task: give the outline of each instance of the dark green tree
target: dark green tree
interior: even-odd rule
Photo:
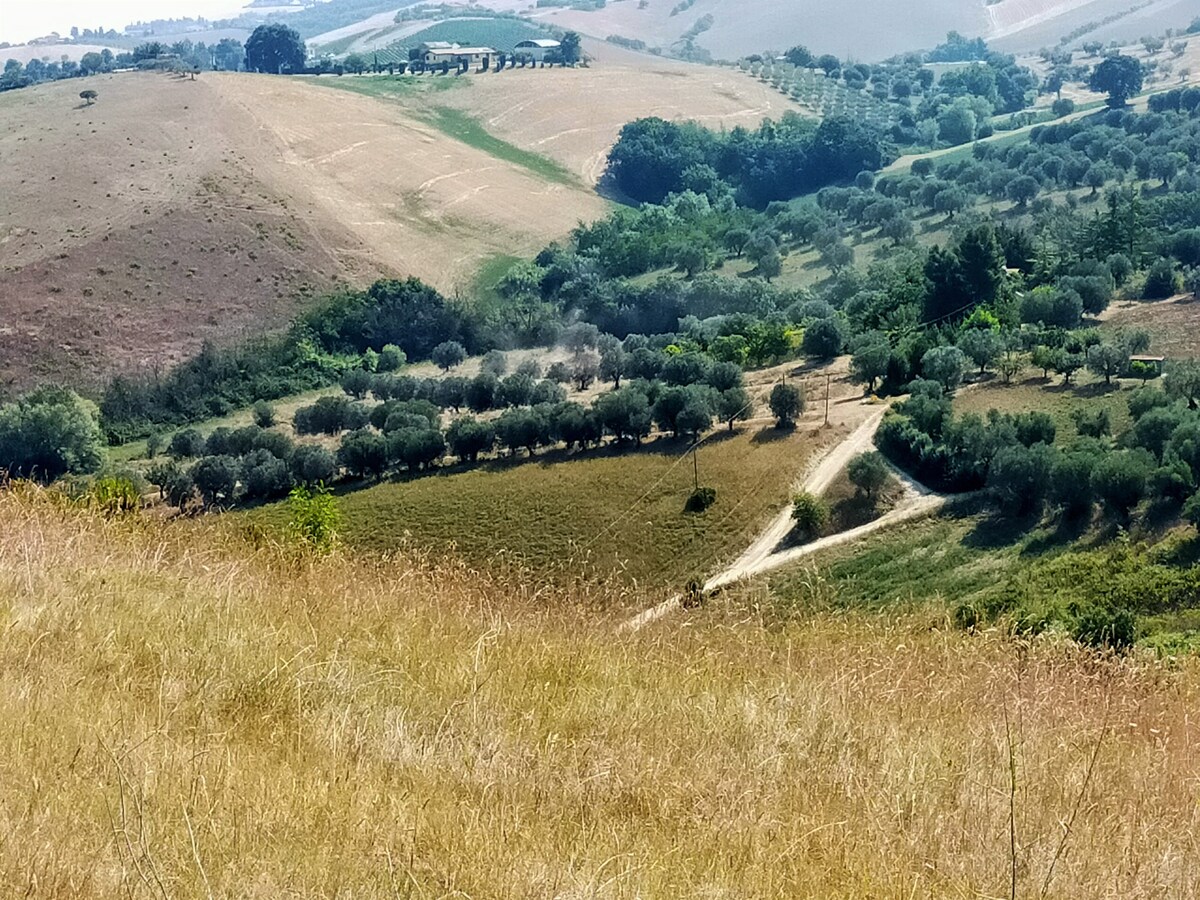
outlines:
[[[286,72],[298,72],[304,68],[306,56],[306,46],[297,31],[281,23],[259,25],[247,40],[245,46],[246,64],[247,70],[270,74],[280,74]]]
[[[801,389],[794,385],[781,383],[774,386],[769,396],[768,404],[772,414],[776,418],[778,427],[782,428],[792,426],[805,409],[805,400]]]
[[[1089,86],[1092,91],[1109,94],[1107,102],[1110,108],[1124,107],[1130,98],[1139,93],[1143,87],[1144,72],[1141,62],[1135,58],[1121,54],[1117,54],[1104,60],[1095,67],[1089,79]]]
[[[870,452],[860,454],[852,459],[847,467],[847,474],[852,484],[873,500],[881,489],[886,485],[890,474],[888,467],[882,455],[877,452]]]
[[[68,473],[86,473],[95,471],[100,466],[100,432],[96,407],[66,388],[44,387],[28,393],[12,403],[0,405],[0,469],[12,475],[48,482]]]
[[[190,474],[196,488],[199,492],[206,508],[211,508],[221,504],[230,505],[235,501],[239,472],[238,460],[232,456],[222,455],[204,457],[193,467]]]

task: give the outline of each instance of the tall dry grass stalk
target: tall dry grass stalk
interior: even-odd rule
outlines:
[[[820,614],[780,627],[702,613],[683,626],[619,636],[579,600],[420,561],[337,557],[301,565],[268,547],[256,548],[223,521],[161,525],[105,522],[27,491],[0,494],[0,896],[41,898],[408,897],[1005,897],[1038,897],[1187,897],[1200,881],[1200,761],[1194,731],[1200,668],[1144,660],[1106,661],[1048,642],[1020,654],[1002,638],[972,638],[930,627],[932,616],[875,617]]]

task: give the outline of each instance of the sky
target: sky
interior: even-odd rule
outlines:
[[[212,19],[236,15],[246,0],[0,0],[0,40],[16,44],[55,31],[66,36],[71,26],[121,29],[132,22],[157,18],[204,17]]]

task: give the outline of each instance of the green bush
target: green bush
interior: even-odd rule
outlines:
[[[135,512],[141,508],[141,495],[133,481],[129,478],[116,476],[107,476],[95,479],[89,487],[86,497],[88,505],[99,510],[106,516],[111,517]]]
[[[794,507],[792,516],[796,531],[805,539],[810,540],[820,535],[827,526],[830,520],[830,512],[828,506],[819,498],[809,492],[802,492],[794,497]]]
[[[1072,629],[1073,638],[1080,643],[1095,648],[1123,652],[1131,648],[1136,639],[1136,616],[1128,609],[1100,604],[1093,604],[1077,609]]]
[[[701,513],[707,510],[716,502],[717,494],[716,489],[709,487],[698,487],[689,497],[685,507],[686,511],[693,513]]]
[[[257,400],[253,406],[252,410],[254,422],[261,428],[268,428],[273,426],[276,421],[275,411],[273,406],[268,402],[264,400]]]
[[[313,488],[298,486],[291,491],[288,498],[290,514],[288,529],[289,536],[301,549],[321,554],[329,553],[336,548],[342,521],[341,513],[332,494],[323,485]]]
[[[97,471],[100,464],[100,430],[95,406],[67,389],[47,386],[24,395],[12,403],[0,405],[0,470],[12,475],[49,482],[69,473],[79,474]]]

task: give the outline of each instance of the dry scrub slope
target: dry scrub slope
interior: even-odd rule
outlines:
[[[688,628],[619,635],[585,608],[590,599],[401,559],[381,562],[347,556],[303,565],[251,546],[230,521],[178,522],[164,528],[106,523],[9,492],[0,496],[0,794],[0,895],[31,898],[174,897],[885,897],[1008,896],[1012,867],[1020,897],[1192,897],[1200,883],[1196,785],[1200,774],[1194,719],[1200,672],[1192,659],[1169,665],[1142,660],[1104,662],[1044,639],[1024,653],[997,634],[972,637],[941,628],[937,614],[890,619],[822,616],[766,624],[752,605],[724,620],[698,614]]]

